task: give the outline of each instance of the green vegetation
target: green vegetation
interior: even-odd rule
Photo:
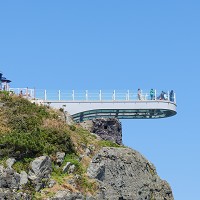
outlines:
[[[2,156],[15,157],[19,159],[20,159],[28,157],[32,157],[39,156],[45,154],[49,155],[58,151],[70,152],[73,151],[73,147],[71,143],[70,139],[67,133],[63,133],[52,131],[42,131],[38,130],[38,131],[26,133],[24,132],[17,133],[19,132],[13,132],[8,134],[3,137],[0,138],[1,148],[0,146]]]
[[[77,155],[73,154],[69,154],[67,155],[66,155],[63,163],[63,167],[67,162],[69,162],[74,165],[75,165],[75,173],[82,174],[87,171],[86,170],[86,168],[85,170],[79,161],[79,157]]]
[[[71,178],[72,174],[63,173],[62,170],[63,166],[68,162],[75,165],[75,169],[74,174],[78,175],[76,182],[76,188],[84,194],[88,192],[92,194],[97,190],[97,184],[88,178],[85,173],[93,155],[102,147],[122,147],[109,141],[98,140],[96,136],[91,134],[86,130],[77,124],[73,125],[67,125],[64,121],[63,110],[54,110],[47,106],[37,105],[23,98],[4,92],[0,92],[0,164],[6,166],[6,158],[13,157],[17,160],[13,166],[13,169],[19,173],[23,170],[27,172],[29,171],[30,163],[35,158],[42,155],[47,155],[51,157],[54,162],[56,152],[65,152],[66,154],[63,164],[59,167],[53,162],[53,170],[51,177],[57,182],[56,187],[61,189],[66,188],[73,190],[72,186],[66,184],[67,179]],[[90,156],[83,157],[81,161],[79,161],[79,157],[84,154],[86,148],[90,148],[91,152]],[[29,183],[23,188],[32,192],[34,191],[33,186]],[[46,188],[45,191],[50,197],[55,193],[51,189]],[[46,198],[37,193],[34,192],[36,200]]]
[[[85,170],[87,169],[84,169],[83,165],[79,162],[78,157],[77,155],[73,153],[74,154],[68,154],[66,155],[64,160],[62,164],[59,168],[54,164],[53,163],[53,167],[52,178],[57,181],[57,182],[61,184],[65,182],[64,181],[66,177],[66,175],[69,175],[67,174],[62,172],[63,167],[65,166],[67,162],[69,162],[73,165],[75,165],[75,169],[74,173],[77,174],[82,174],[87,171]]]
[[[60,128],[54,127],[51,126],[50,122],[55,122],[55,120],[62,124],[63,122],[59,122],[58,113],[52,111],[44,106],[38,106],[23,98],[17,97],[12,97],[4,95],[0,97],[4,105],[1,109],[3,115],[6,120],[9,127],[11,131],[8,133],[1,133],[0,142],[0,149],[2,156],[14,157],[20,160],[24,158],[33,157],[39,156],[45,154],[49,155],[54,153],[58,151],[62,151],[68,153],[74,152],[72,143],[68,132],[64,125]]]
[[[22,171],[28,171],[29,167],[31,161],[33,161],[33,158],[24,158],[20,160],[15,162],[13,166],[12,167],[16,172],[20,173]]]
[[[100,142],[99,140],[99,145],[102,147],[118,147],[122,148],[122,146],[110,141],[102,140]]]
[[[79,192],[80,191],[84,194],[89,192],[89,193],[93,194],[97,191],[98,187],[98,184],[92,180],[88,179],[85,175],[81,175],[83,176],[80,176],[80,178],[76,180],[76,184],[78,185]]]

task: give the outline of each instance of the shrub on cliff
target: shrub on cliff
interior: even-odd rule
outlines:
[[[11,131],[1,133],[0,142],[0,156],[17,157],[15,158],[21,159],[25,157],[32,157],[39,156],[45,154],[52,154],[58,151],[62,151],[68,153],[74,152],[73,145],[70,138],[68,131],[64,126],[60,126],[59,118],[57,113],[48,108],[44,106],[40,106],[36,105],[25,99],[15,96],[11,97],[6,95],[1,95],[1,101],[4,105],[1,109],[4,118],[6,118],[7,124]],[[52,121],[56,124],[57,123],[60,128],[55,128],[51,126],[43,125],[47,120]]]
[[[23,132],[14,132],[7,134],[4,136],[0,138],[0,152],[1,156],[15,157],[19,159],[21,159],[25,157],[32,157],[39,156],[45,154],[52,154],[58,152],[56,151],[61,151],[67,153],[75,152],[74,151],[73,146],[70,139],[69,135],[65,132],[61,132],[57,131],[57,132],[49,130],[38,130],[36,131],[31,133]]]
[[[4,115],[8,120],[8,125],[14,130],[18,132],[20,132],[25,131],[23,132],[33,131],[39,126],[41,125],[44,118],[48,118],[52,117],[56,118],[57,117],[54,113],[54,115],[50,115],[46,106],[39,106],[30,102],[31,101],[26,100],[26,99],[14,96],[12,97],[8,96],[4,96],[0,99],[4,104],[3,109],[4,107]]]

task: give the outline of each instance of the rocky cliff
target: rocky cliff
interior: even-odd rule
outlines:
[[[154,166],[139,153],[133,149],[125,148],[110,148],[104,147],[96,154],[92,160],[87,172],[90,177],[98,180],[100,186],[99,189],[99,193],[97,199],[128,200],[173,200],[173,197],[171,189],[169,185],[166,181],[161,180],[157,174]]]
[[[57,189],[52,197],[45,197],[42,199],[63,200],[77,199],[98,200],[173,200],[172,190],[167,182],[160,179],[156,172],[155,167],[138,152],[132,149],[128,148],[103,147],[92,159],[87,169],[87,176],[96,182],[97,188],[94,194],[83,194],[82,192],[77,190],[76,179],[80,178],[78,174],[74,173],[74,167],[70,168],[73,165],[68,162],[63,168],[63,172],[65,170],[72,175],[70,181],[69,179],[67,188],[62,188],[62,190]],[[10,167],[5,168],[0,165],[0,199],[33,199],[30,192],[17,192],[17,190],[28,184],[28,180],[33,184],[34,190],[43,193],[45,188],[52,188],[57,184],[55,180],[51,179],[52,164],[50,158],[46,156],[41,156],[43,157],[36,158],[30,165],[29,173],[23,172],[19,174]]]
[[[173,195],[170,187],[168,183],[160,179],[156,172],[155,167],[138,152],[122,145],[122,138],[121,123],[116,119],[97,119],[83,123],[83,127],[70,121],[70,125],[66,125],[66,119],[65,114],[61,111],[53,110],[48,107],[34,105],[22,98],[17,97],[1,96],[0,92],[0,101],[3,105],[0,109],[0,200],[30,200],[35,199],[58,200],[82,200],[80,199],[92,200],[173,200]]]
[[[96,134],[97,135],[102,139],[104,140],[108,140],[116,143],[120,145],[122,145],[122,128],[121,124],[119,120],[115,118],[103,118],[99,119],[95,119],[87,121],[81,123],[82,126],[92,133]]]

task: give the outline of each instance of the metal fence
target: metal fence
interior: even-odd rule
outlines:
[[[49,90],[41,89],[19,88],[10,88],[9,90],[16,94],[16,95],[20,95],[27,98],[34,99],[45,100],[49,100],[56,101],[54,100],[63,101],[126,101],[147,100],[164,100],[169,101],[176,102],[176,96],[174,92],[169,91],[153,90],[153,95],[149,93],[151,91],[141,90],[139,93],[138,90],[116,90],[110,91],[106,90],[92,91],[87,90],[83,91],[73,90]]]

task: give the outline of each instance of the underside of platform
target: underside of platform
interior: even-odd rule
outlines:
[[[176,113],[177,112],[173,110],[157,109],[122,109],[124,110],[118,109],[100,109],[96,110],[92,110],[79,113],[72,115],[73,119],[77,122],[81,122],[87,120],[91,120],[97,118],[109,118],[128,119],[149,119],[164,118],[174,116]]]
[[[112,117],[120,119],[153,119],[170,117],[176,115],[176,104],[170,101],[154,100],[150,100],[146,101],[46,101],[42,103],[55,108],[61,108],[70,114],[76,122],[80,122],[97,118],[110,118]]]

